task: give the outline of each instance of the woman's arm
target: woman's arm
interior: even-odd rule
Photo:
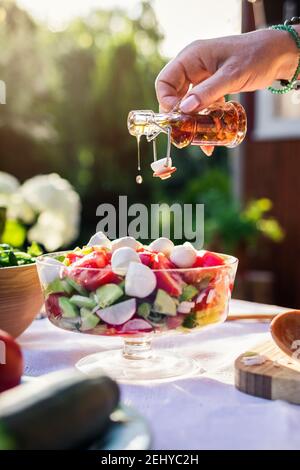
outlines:
[[[177,56],[166,65],[157,78],[156,83],[156,92],[160,107],[164,111],[169,111],[179,104],[182,111],[187,113],[196,112],[221,99],[226,94],[231,94],[243,91],[251,91],[264,88],[272,84],[273,80],[284,79],[289,80],[293,77],[299,61],[299,52],[295,43],[288,32],[267,29],[229,37],[195,41],[182,50]],[[296,25],[295,28],[300,35],[300,26]]]

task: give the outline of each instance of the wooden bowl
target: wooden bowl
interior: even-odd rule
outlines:
[[[295,310],[282,313],[276,316],[271,323],[270,329],[273,339],[279,348],[288,355],[299,361],[300,336],[300,310]]]
[[[43,302],[43,297],[36,268],[36,264],[31,264],[23,266],[0,268],[0,328],[15,337],[19,336],[32,322],[41,309]]]

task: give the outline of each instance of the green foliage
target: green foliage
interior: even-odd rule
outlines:
[[[274,242],[281,242],[284,236],[283,230],[277,220],[268,215],[272,208],[272,203],[269,199],[265,198],[250,201],[244,208],[241,208],[233,196],[230,183],[230,179],[227,173],[223,170],[215,168],[206,171],[200,178],[192,180],[187,191],[188,199],[205,204],[205,246],[229,253],[235,253],[238,248],[242,246],[254,246],[257,240],[260,236],[264,236]]]
[[[2,236],[2,243],[10,244],[14,247],[21,247],[24,245],[26,238],[26,229],[21,223],[16,220],[7,219],[5,225],[4,230]]]
[[[3,108],[1,138],[4,143],[1,158],[5,170],[15,174],[22,180],[42,169],[46,172],[55,171],[70,180],[80,194],[87,209],[84,213],[89,217],[89,210],[94,216],[97,205],[105,200],[112,200],[112,193],[125,194],[134,199],[140,198],[140,192],[135,183],[136,161],[136,142],[128,133],[126,123],[127,115],[130,109],[141,108],[157,108],[154,86],[155,77],[164,64],[159,52],[161,36],[150,2],[142,2],[139,15],[132,20],[122,9],[93,11],[88,17],[74,20],[66,30],[56,33],[50,32],[44,25],[34,22],[25,11],[20,10],[12,1],[0,1],[0,13],[5,10],[6,16],[0,25],[0,42],[3,52],[0,59],[1,78],[8,84],[7,105]],[[144,199],[151,198],[151,178],[145,178],[146,182],[141,191]],[[26,165],[22,158],[25,153]]]
[[[0,427],[0,450],[14,450],[16,447],[14,440],[9,434],[7,430],[5,429],[3,424],[1,422]]]

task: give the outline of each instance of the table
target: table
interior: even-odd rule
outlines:
[[[155,339],[155,347],[162,348],[175,349],[199,361],[206,372],[197,376],[168,382],[145,385],[121,385],[122,399],[126,404],[133,406],[143,414],[149,422],[153,435],[153,449],[295,449],[300,449],[300,407],[280,401],[274,402],[246,395],[234,389],[233,362],[236,357],[256,344],[269,338],[268,323],[237,321],[226,323],[209,330],[187,335],[163,337]],[[67,332],[56,328],[46,319],[35,321],[19,339],[25,355],[25,375],[37,376],[56,370],[72,366],[84,355],[102,350],[120,347],[121,343],[119,338],[98,337]],[[281,312],[282,308],[240,301],[232,301],[231,313],[264,313]]]

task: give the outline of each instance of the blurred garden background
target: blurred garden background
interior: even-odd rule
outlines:
[[[74,217],[69,222],[75,227],[64,240],[62,236],[48,246],[72,246],[85,242],[94,231],[97,223],[96,209],[99,204],[106,202],[117,204],[119,195],[128,195],[128,203],[141,202],[146,204],[162,202],[205,203],[205,247],[235,254],[240,257],[241,287],[236,290],[237,295],[257,300],[292,304],[296,299],[276,295],[276,277],[268,261],[260,263],[260,273],[251,280],[252,265],[260,249],[272,255],[272,250],[283,242],[286,229],[274,209],[270,194],[252,191],[243,199],[239,172],[233,160],[239,158],[238,152],[219,147],[210,159],[196,147],[179,150],[173,148],[172,155],[178,171],[170,181],[162,182],[153,178],[149,165],[153,146],[141,143],[143,185],[136,185],[135,178],[137,173],[136,142],[128,133],[126,123],[128,112],[133,109],[158,109],[154,88],[155,78],[165,63],[188,42],[196,38],[238,33],[242,26],[242,0],[200,1],[187,0],[182,13],[182,2],[154,1],[100,1],[80,2],[81,6],[69,15],[59,15],[60,2],[25,0],[21,1],[5,0],[0,2],[0,79],[6,83],[6,104],[0,106],[0,173],[0,205],[5,206],[4,199],[17,193],[27,194],[26,203],[33,200],[31,208],[24,206],[17,197],[14,202],[18,207],[6,212],[11,225],[2,228],[3,241],[21,228],[25,229],[34,222],[50,185],[57,190],[57,213],[61,205],[68,214],[71,208],[79,212],[81,206],[81,219]],[[35,176],[56,173],[71,184],[53,179],[32,181],[21,190],[16,180],[7,183],[3,173],[13,175],[21,184]],[[51,206],[52,216],[39,221],[45,238],[56,224],[56,209]],[[242,278],[242,273],[248,273],[248,283],[259,286],[248,290]],[[193,8],[197,6],[199,14],[199,33]],[[165,140],[159,141],[159,152],[163,156]],[[24,217],[24,213],[33,208],[36,213]],[[38,238],[39,233],[34,231],[31,238]],[[22,236],[15,243],[23,243]],[[62,223],[61,234],[66,229]]]

